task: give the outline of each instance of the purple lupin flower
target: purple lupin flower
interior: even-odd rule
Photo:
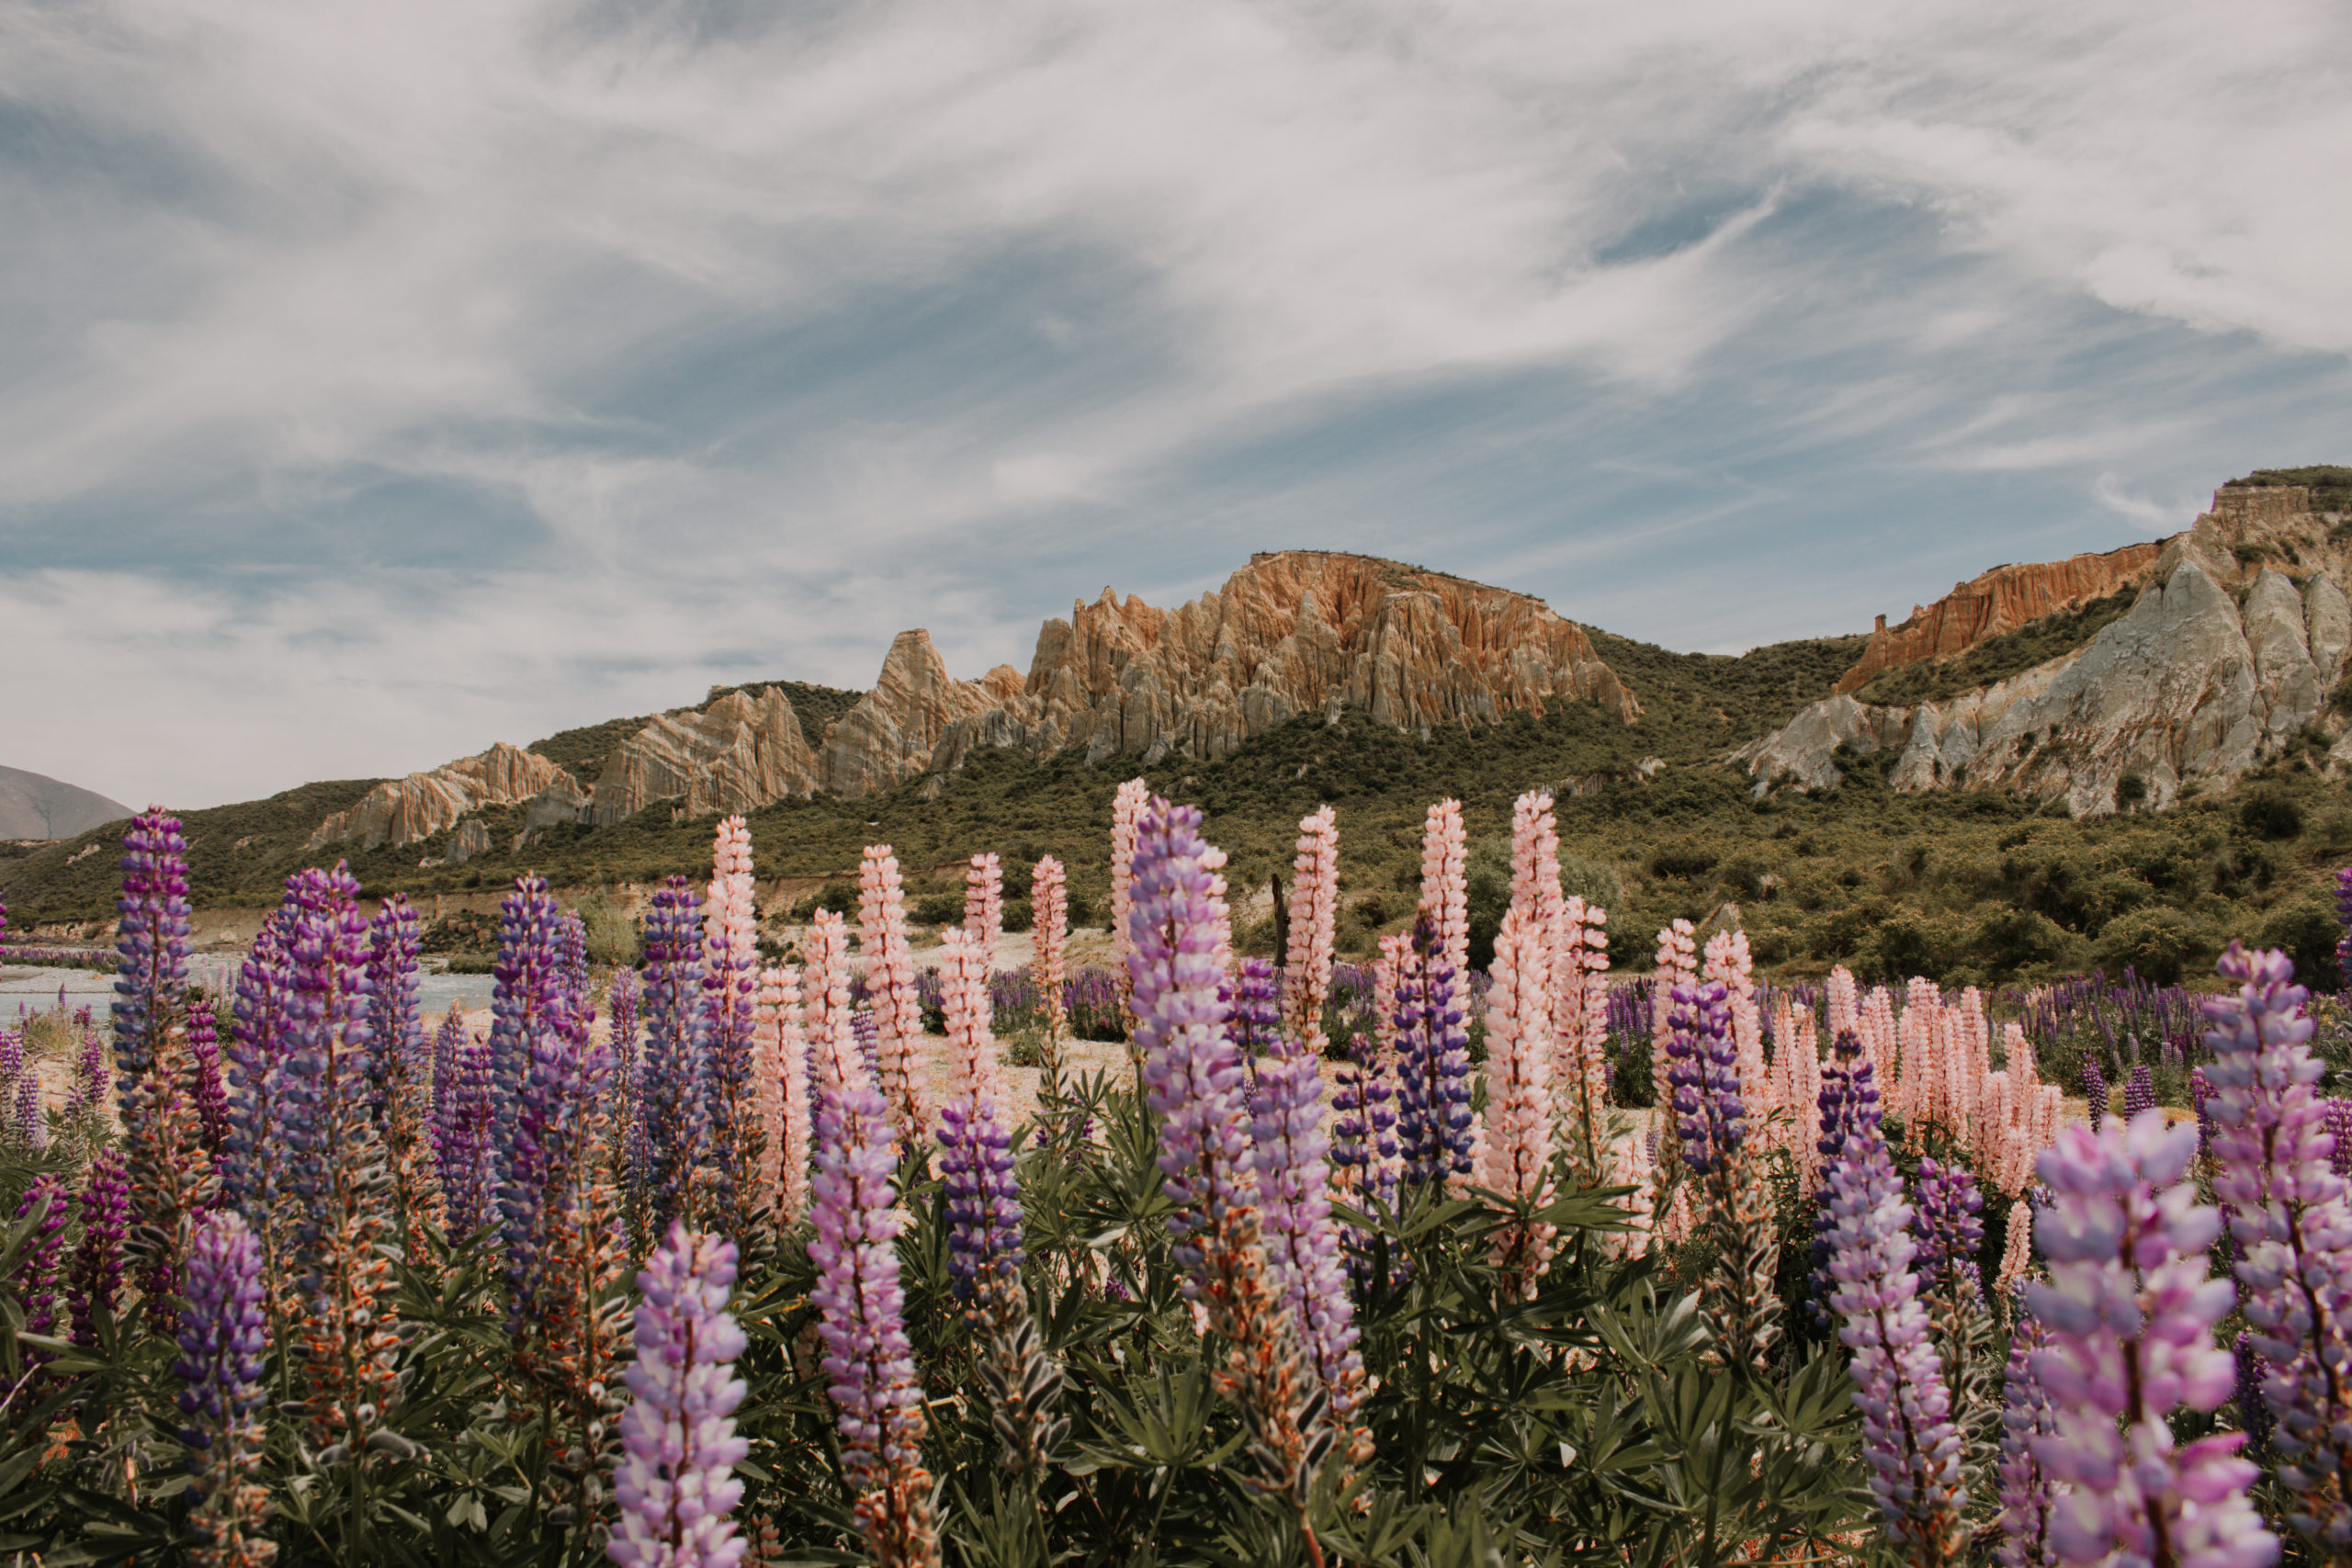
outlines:
[[[1262,958],[1247,958],[1240,960],[1231,988],[1230,1031],[1249,1073],[1253,1098],[1258,1081],[1257,1058],[1276,1049],[1282,1032],[1280,976],[1271,962]]]
[[[2272,1442],[2282,1458],[2278,1480],[2296,1498],[2288,1517],[2293,1528],[2340,1547],[2352,1541],[2352,1510],[2346,1507],[2347,1483],[2352,1483],[2352,1190],[2335,1168],[2327,1104],[2316,1092],[2324,1066],[2307,1048],[2315,1030],[2283,953],[2248,953],[2233,942],[2219,967],[2238,991],[2208,1000],[2211,1096],[2215,1196],[2226,1206],[2253,1345],[2269,1368],[2263,1390],[2278,1423]]]
[[[560,1263],[560,1239],[592,1223],[580,1210],[581,1177],[596,1154],[592,1134],[596,1111],[612,1071],[609,1047],[590,1043],[584,1023],[560,998],[542,998],[543,1027],[534,1032],[514,1117],[504,1180],[499,1193],[498,1211],[509,1297],[510,1322],[536,1321],[545,1316],[551,1299],[560,1299],[565,1284],[546,1278],[550,1263]],[[536,983],[554,990],[562,985],[559,973],[539,974]]]
[[[1131,867],[1129,967],[1136,1047],[1143,1055],[1142,1077],[1150,1108],[1164,1119],[1158,1161],[1177,1212],[1168,1221],[1179,1262],[1196,1271],[1204,1259],[1196,1236],[1231,1209],[1254,1207],[1256,1197],[1245,1119],[1240,1056],[1226,1026],[1230,1011],[1216,955],[1216,868],[1222,859],[1199,838],[1197,807],[1170,806],[1155,796],[1148,805]]]
[[[405,894],[396,894],[382,902],[369,927],[369,991],[371,1106],[381,1130],[390,1131],[392,1122],[390,1095],[420,1088],[424,1071],[424,1035],[419,994],[422,926]]]
[[[639,1028],[639,986],[636,969],[624,965],[614,974],[607,993],[608,1038],[614,1053],[613,1082],[616,1095],[612,1134],[617,1156],[615,1165],[626,1187],[635,1168],[628,1155],[632,1138],[639,1135],[638,1109],[641,1062]]]
[[[1216,953],[1223,923],[1217,874],[1225,856],[1199,837],[1199,809],[1150,797],[1136,826],[1129,910],[1131,1001],[1148,1102],[1161,1120],[1159,1167],[1178,1211],[1169,1221],[1176,1256],[1188,1267],[1187,1294],[1205,1306],[1211,1329],[1230,1347],[1219,1387],[1243,1413],[1261,1485],[1292,1499],[1301,1530],[1313,1541],[1305,1508],[1315,1478],[1339,1435],[1319,1382],[1302,1362],[1298,1333],[1272,1278],[1261,1233],[1258,1185],[1243,1114],[1241,1061],[1226,1025],[1231,1004]]]
[[[494,1182],[503,1192],[508,1180],[523,1088],[537,1048],[549,1034],[564,1032],[569,1016],[557,940],[560,911],[543,877],[525,874],[501,902],[498,953],[493,970],[492,1021],[489,1037],[494,1119],[492,1160]]]
[[[15,1264],[10,1287],[25,1314],[24,1332],[46,1336],[55,1334],[59,1317],[63,1242],[71,1202],[55,1176],[42,1172],[28,1184],[14,1213],[17,1222],[38,1213],[42,1216]]]
[[[583,1020],[590,1018],[593,1011],[584,923],[576,912],[565,912],[559,916],[556,926],[556,969],[560,995],[571,1010]]]
[[[111,1017],[124,1151],[135,1220],[128,1239],[129,1253],[139,1261],[138,1283],[157,1327],[167,1327],[190,1224],[217,1200],[218,1182],[192,1096],[193,1077],[185,1048],[189,914],[185,842],[178,819],[156,807],[133,818],[124,839],[118,911],[118,971]]]
[[[637,1279],[641,1297],[633,1324],[635,1359],[625,1378],[631,1400],[618,1420],[622,1450],[613,1485],[620,1511],[605,1550],[620,1568],[735,1568],[748,1549],[731,1516],[743,1490],[732,1469],[749,1454],[749,1442],[737,1436],[733,1416],[748,1391],[732,1366],[748,1343],[727,1306],[738,1271],[736,1247],[726,1239],[691,1230],[675,1224]]]
[[[1967,1496],[1962,1482],[1960,1437],[1951,1419],[1950,1396],[1911,1264],[1917,1249],[1908,1227],[1913,1215],[1878,1127],[1872,1122],[1846,1137],[1826,1177],[1832,1312],[1841,1320],[1840,1340],[1854,1352],[1851,1365],[1870,1472],[1869,1484],[1892,1533],[1913,1562],[1928,1564],[1951,1563],[1959,1552]]]
[[[2230,1282],[2208,1278],[2204,1253],[2220,1233],[2220,1217],[2185,1179],[2197,1143],[2193,1126],[2167,1127],[2161,1111],[2093,1131],[2079,1125],[2064,1127],[2037,1166],[2053,1198],[2037,1220],[2034,1237],[2049,1265],[2050,1280],[2027,1284],[2026,1301],[2051,1339],[2031,1362],[2054,1411],[2055,1430],[2034,1444],[2048,1474],[2072,1485],[2050,1520],[2050,1545],[2064,1560],[2090,1563],[2120,1551],[2125,1559],[2188,1568],[2267,1568],[2279,1549],[2245,1496],[2257,1472],[2237,1453],[2245,1435],[2227,1432],[2176,1449],[2167,1418],[2177,1405],[2211,1412],[2230,1396],[2234,1380],[2233,1357],[2212,1342],[2212,1327],[2232,1307]]]
[[[2214,1126],[2208,1102],[2211,1092],[2211,1084],[2202,1067],[2191,1068],[2189,1085],[2193,1110],[2199,1125],[2200,1156],[2211,1156]]]
[[[645,1130],[645,1165],[639,1183],[650,1229],[657,1235],[691,1212],[691,1184],[707,1136],[700,901],[683,875],[673,875],[653,898],[645,931],[647,958],[645,998],[648,1025],[639,1112]]]
[[[1409,954],[1396,979],[1396,1017],[1397,1059],[1397,1140],[1403,1157],[1402,1181],[1417,1186],[1464,1182],[1471,1173],[1473,1090],[1460,991],[1460,976],[1449,961],[1435,922],[1426,912],[1416,922]]]
[[[493,1114],[492,1055],[488,1041],[471,1036],[453,1006],[436,1036],[435,1052],[447,1051],[447,1092],[436,1119],[435,1144],[448,1235],[453,1240],[470,1238],[495,1223],[497,1212],[492,1150]],[[436,1074],[436,1099],[442,1078]]]
[[[909,1221],[893,1185],[895,1163],[891,1108],[873,1081],[845,1083],[825,1096],[817,1112],[810,1206],[813,1230],[808,1251],[820,1277],[808,1298],[820,1310],[819,1331],[827,1349],[823,1361],[841,1433],[842,1465],[876,1562],[910,1563],[935,1561],[936,1533],[931,1508],[931,1481],[920,1460],[925,1424],[920,1383],[907,1335],[896,1239]]]
[[[1267,1258],[1303,1346],[1324,1388],[1334,1418],[1344,1421],[1360,1401],[1364,1376],[1340,1231],[1332,1218],[1320,1066],[1294,1037],[1277,1032],[1272,1053],[1259,1066],[1259,1090],[1253,1106],[1253,1155]]]
[[[113,1313],[122,1281],[125,1238],[130,1220],[130,1192],[124,1161],[119,1152],[110,1147],[100,1149],[89,1161],[78,1203],[81,1235],[67,1278],[73,1343],[86,1348],[96,1344],[96,1317]]]
[[[267,1338],[260,1248],[242,1215],[227,1210],[208,1213],[193,1229],[178,1334],[182,1357],[174,1370],[187,1386],[178,1398],[198,1502],[189,1523],[208,1549],[203,1560],[222,1565],[266,1564],[275,1550],[257,1534],[270,1508],[268,1490],[253,1480],[265,1434],[254,1414],[259,1403]]]
[[[2109,1088],[2097,1059],[2086,1056],[2081,1064],[2081,1074],[2085,1089],[2089,1124],[2094,1131],[2099,1130],[2108,1113]]]
[[[15,1132],[28,1147],[38,1150],[45,1147],[48,1142],[47,1128],[42,1115],[38,1078],[27,1074],[17,1085],[13,1111]]]
[[[2005,1381],[1999,1467],[2002,1509],[1998,1521],[2003,1537],[1995,1555],[2003,1568],[2058,1568],[2059,1561],[2048,1539],[2054,1496],[2038,1455],[2036,1445],[2058,1433],[2054,1412],[2033,1371],[2032,1355],[2047,1342],[2038,1320],[2021,1309],[2011,1341]]]
[[[977,1289],[1014,1277],[1020,1265],[1022,1210],[1010,1133],[999,1121],[993,1100],[982,1095],[972,1100],[952,1099],[940,1108],[941,1171],[949,1223],[949,1267],[956,1295],[970,1301]]]
[[[1929,1289],[1944,1292],[1961,1299],[1982,1303],[1982,1281],[1976,1260],[1983,1244],[1982,1197],[1973,1175],[1964,1168],[1922,1157],[1917,1194],[1917,1261]]]
[[[2123,1116],[2127,1122],[2144,1111],[2154,1108],[2155,1100],[2151,1069],[2143,1064],[2132,1068],[2123,1089]]]
[[[223,1201],[247,1213],[264,1247],[266,1277],[273,1277],[274,1238],[280,1227],[277,1216],[283,1182],[281,1153],[285,1104],[284,1054],[291,983],[282,942],[288,912],[283,908],[267,916],[239,968],[232,1004],[230,1045],[231,1122],[222,1170]]]
[[[1731,1157],[1744,1137],[1746,1109],[1739,1093],[1736,1044],[1732,1033],[1727,990],[1721,981],[1675,987],[1671,993],[1667,1053],[1671,1064],[1668,1071],[1684,1165],[1697,1173],[1707,1173],[1714,1162]]]
[[[191,1095],[198,1119],[201,1138],[208,1154],[218,1162],[225,1151],[230,1131],[230,1113],[221,1064],[217,1017],[209,1001],[199,998],[188,1008],[187,1039],[192,1067]]]
[[[2331,1170],[2340,1178],[2352,1178],[2352,1100],[2333,1098],[2326,1101],[2326,1124],[2329,1134],[2334,1141],[2330,1157]]]

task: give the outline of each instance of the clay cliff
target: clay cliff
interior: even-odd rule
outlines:
[[[1834,753],[1841,744],[1859,755],[1899,747],[1888,782],[1898,790],[1998,787],[2064,803],[2078,817],[2169,805],[2187,791],[2226,787],[2310,724],[2341,735],[2345,720],[2328,706],[2352,644],[2352,545],[2343,538],[2345,513],[2317,509],[2308,488],[2225,488],[2189,530],[2157,544],[2134,606],[2080,648],[2003,682],[1916,709],[1868,706],[1843,692],[1804,709],[1791,723],[1740,751],[1760,796],[1782,784],[1807,790],[1833,787],[1844,777]],[[2336,766],[2352,766],[2352,735],[2343,735],[2330,753]]]
[[[2059,562],[1999,566],[1955,587],[1953,592],[1926,607],[1915,606],[1906,620],[1890,628],[1881,615],[1862,657],[1835,683],[1837,693],[1854,693],[1883,671],[1924,660],[1954,657],[1997,635],[2129,588],[2143,587],[2152,578],[2165,545],[2146,541],[2105,553],[2078,555]]]
[[[464,815],[485,806],[520,805],[553,786],[573,785],[566,771],[539,755],[500,741],[482,753],[377,785],[354,807],[325,818],[305,846],[310,852],[357,840],[363,849],[412,844],[456,824]]]
[[[1396,727],[1420,731],[1585,700],[1628,722],[1641,710],[1581,629],[1528,596],[1372,558],[1323,550],[1259,554],[1219,590],[1169,611],[1105,591],[1093,604],[1077,603],[1070,619],[1046,622],[1021,690],[946,728],[931,765],[949,768],[978,746],[1017,746],[1040,758],[1082,744],[1090,761],[1130,754],[1148,764],[1171,752],[1207,759],[1227,755],[1254,735],[1299,714],[1352,705]]]
[[[1294,551],[1257,556],[1216,591],[1169,611],[1111,592],[1042,626],[1028,673],[1001,664],[976,682],[953,678],[924,629],[904,631],[893,641],[872,690],[830,727],[813,750],[784,692],[729,693],[704,706],[658,715],[608,754],[592,791],[543,758],[508,747],[380,786],[357,807],[322,824],[312,847],[360,838],[368,847],[416,842],[481,806],[524,806],[518,849],[539,829],[555,822],[615,823],[662,800],[688,817],[754,810],[784,796],[823,790],[852,799],[957,765],[978,747],[1015,746],[1040,759],[1081,745],[1091,762],[1116,755],[1219,757],[1290,716],[1352,704],[1397,727],[1421,730],[1586,700],[1629,722],[1640,709],[1580,628],[1525,595],[1375,558],[1336,552]]]

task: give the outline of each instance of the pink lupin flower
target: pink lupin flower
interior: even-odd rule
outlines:
[[[1857,987],[1853,975],[1844,965],[1834,966],[1825,985],[1826,1012],[1824,1026],[1828,1037],[1834,1040],[1843,1033],[1852,1032],[1860,1039],[1859,1005]]]
[[[1744,931],[1733,928],[1720,931],[1705,944],[1701,978],[1724,984],[1736,1055],[1740,1090],[1752,1122],[1760,1125],[1773,1109],[1763,1046],[1761,1015],[1756,1002],[1749,945]]]
[[[939,974],[947,1037],[946,1043],[951,1095],[967,1100],[982,1096],[1001,1105],[1006,1101],[993,1032],[989,955],[984,945],[967,931],[950,930],[943,932]]]
[[[818,1085],[829,1094],[838,1092],[846,1086],[870,1084],[874,1077],[856,1043],[851,1004],[845,922],[839,913],[820,909],[815,912],[808,939],[802,990],[808,1041]]]
[[[1477,1168],[1478,1184],[1505,1198],[1540,1207],[1552,1198],[1553,1090],[1548,1035],[1551,1021],[1550,960],[1544,919],[1539,910],[1514,903],[1505,913],[1496,943],[1487,1015],[1487,1134]],[[1512,1223],[1498,1229],[1494,1245],[1497,1266],[1529,1293],[1550,1258],[1555,1226]]]
[[[1288,937],[1283,976],[1283,1016],[1307,1055],[1319,1057],[1329,1046],[1322,1018],[1330,986],[1338,901],[1338,838],[1335,809],[1327,804],[1300,821],[1293,865],[1294,878],[1290,893]]]
[[[878,1077],[901,1139],[918,1137],[926,1121],[916,1077],[916,1065],[923,1031],[905,919],[904,898],[898,862],[888,845],[867,846],[861,863],[859,914],[861,947],[867,960],[866,985],[876,1025]]]
[[[1996,1274],[1995,1293],[1997,1298],[2007,1300],[2026,1277],[2032,1267],[2032,1204],[2018,1200],[2010,1205],[2007,1218],[2003,1256]]]
[[[1133,863],[1141,815],[1150,794],[1147,782],[1138,776],[1120,785],[1113,802],[1110,906],[1114,957],[1112,965],[1131,1040],[1134,1021],[1129,959],[1133,952],[1129,920],[1133,896]]]
[[[1595,1154],[1606,1144],[1611,1119],[1607,985],[1604,977],[1610,966],[1606,908],[1569,897],[1563,905],[1556,927],[1559,934],[1553,959],[1554,1095],[1564,1117],[1564,1132],[1589,1180],[1604,1179]]]
[[[758,1015],[758,1072],[764,1140],[762,1179],[780,1228],[790,1227],[807,1212],[810,1139],[813,1127],[808,1056],[798,970],[780,965],[763,971]]]
[[[1438,939],[1438,952],[1457,977],[1467,973],[1466,840],[1460,802],[1448,798],[1430,807],[1425,823],[1419,912],[1433,922]]]
[[[978,943],[991,972],[1002,940],[1002,873],[999,855],[992,852],[972,855],[967,870],[964,923],[965,933]]]
[[[1667,1047],[1673,1035],[1670,1021],[1673,992],[1697,983],[1698,972],[1693,928],[1689,920],[1678,918],[1657,933],[1655,978],[1652,1001],[1653,1058],[1653,1104],[1662,1108],[1671,1103],[1672,1090],[1668,1077],[1671,1062]]]
[[[1034,976],[1046,1009],[1048,1042],[1057,1042],[1067,1026],[1064,989],[1067,977],[1068,907],[1065,868],[1057,858],[1045,855],[1035,863],[1032,885],[1033,928],[1035,946]]]
[[[747,1235],[763,1196],[756,1193],[765,1158],[760,1076],[755,1066],[758,996],[757,915],[751,840],[743,817],[723,818],[715,832],[712,878],[704,908],[703,984],[711,1148],[720,1163],[718,1186],[727,1230]]]

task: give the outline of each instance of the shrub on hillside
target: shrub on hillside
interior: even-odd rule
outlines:
[[[2178,984],[2185,973],[2206,966],[2222,945],[2203,925],[2176,908],[2154,906],[2135,911],[2109,923],[2098,938],[2095,952],[2100,964],[2112,974],[2129,967],[2143,978],[2165,986]]]

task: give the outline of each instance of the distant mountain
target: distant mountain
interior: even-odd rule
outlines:
[[[133,809],[101,795],[36,773],[0,766],[0,839],[56,840],[70,838],[96,827],[133,816]]]

